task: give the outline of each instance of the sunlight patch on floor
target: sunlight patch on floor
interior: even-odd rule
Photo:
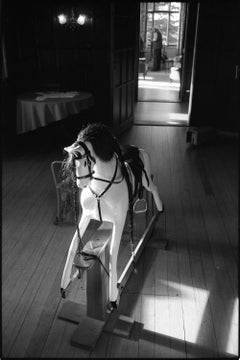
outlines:
[[[175,121],[168,121],[167,123],[171,125],[178,125],[181,123],[178,121],[179,122]]]
[[[154,80],[154,77],[149,76],[145,76],[145,80],[144,77],[143,76],[139,76],[138,79],[140,80],[144,80],[144,81],[147,80]]]
[[[172,312],[183,318],[183,322],[186,322],[185,331],[184,337],[187,342],[195,344],[197,343],[198,337],[202,324],[203,318],[208,300],[209,296],[209,291],[197,288],[197,300],[195,297],[195,293],[192,286],[190,286],[162,280],[168,287],[170,286],[172,290],[175,289],[180,296],[169,296],[159,297],[154,301],[155,296],[144,296],[144,300],[142,303],[142,313],[148,314],[149,319],[155,317],[155,321],[150,321],[144,322],[144,327],[145,329],[166,335],[173,336],[181,340],[183,335],[183,328],[179,333],[179,337],[176,332],[172,335],[171,328],[175,329],[173,323],[170,323],[170,306]],[[158,321],[164,321],[164,326],[159,330]],[[181,306],[183,314],[178,313]],[[168,312],[166,314],[166,307],[168,308]],[[157,316],[157,314],[161,314],[161,316]],[[180,321],[176,319],[176,323]]]
[[[232,355],[238,355],[238,323],[239,305],[238,298],[236,298],[233,305],[233,309],[231,322],[228,336],[227,349],[226,348],[227,353],[231,354]]]
[[[173,123],[175,119],[176,120],[179,122],[180,121],[184,121],[182,122],[188,121],[188,114],[176,113],[169,113],[169,120],[171,120],[171,121],[167,123],[171,123],[173,120]]]
[[[139,88],[156,89],[168,89],[172,90],[179,91],[180,87],[180,84],[178,83],[172,83],[160,81],[152,81],[142,80],[144,81],[139,81],[139,85],[138,83]]]
[[[181,295],[181,298],[183,310],[183,315],[184,321],[188,325],[184,328],[189,330],[185,332],[185,339],[187,342],[196,343],[197,341],[199,332],[201,327],[206,306],[208,301],[209,295],[209,291],[202,289],[197,288],[197,299],[195,298],[195,294],[192,286],[189,286],[168,281],[168,286],[170,286],[177,289]]]

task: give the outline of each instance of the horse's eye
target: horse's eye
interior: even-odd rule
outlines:
[[[86,159],[85,161],[84,159],[84,167],[86,167],[87,163]]]

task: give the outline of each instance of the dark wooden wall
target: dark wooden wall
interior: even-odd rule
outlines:
[[[5,120],[4,127],[14,133],[15,129],[15,111],[16,95],[24,91],[45,89],[74,89],[91,91],[95,99],[95,118],[113,127],[118,132],[130,125],[133,119],[134,83],[134,74],[136,50],[136,36],[138,16],[138,2],[131,3],[133,4],[104,2],[60,1],[36,1],[22,0],[21,2],[3,1],[3,32],[7,57],[8,77],[2,84],[2,90],[4,97],[2,113]],[[72,6],[76,13],[80,12],[90,14],[92,22],[72,30],[64,25],[58,25],[57,16],[60,12],[70,13]]]
[[[72,30],[68,27],[59,25],[57,21],[57,15],[66,11],[70,14],[72,5],[77,12],[86,13],[94,18],[95,11],[93,3],[70,1],[65,5],[59,1],[32,1],[24,0],[20,2],[2,1],[2,33],[6,49],[7,77],[1,81],[1,112],[3,120],[3,129],[8,136],[16,136],[16,95],[25,91],[54,90],[86,90],[94,93],[98,70],[95,64],[95,37],[96,27],[94,23],[87,22],[84,26]]]
[[[130,2],[126,7],[126,2],[118,2],[113,6],[114,12],[114,43],[113,50],[114,48],[113,61],[113,123],[114,127],[121,131],[132,125],[134,114],[135,86],[138,73],[135,71],[138,70],[138,44],[139,22],[139,4],[135,2]]]
[[[78,28],[73,31],[68,27],[62,26],[57,23],[56,17],[64,8],[59,2],[29,1],[24,0],[13,5],[11,2],[4,2],[4,33],[7,55],[7,59],[9,75],[9,80],[14,83],[16,92],[20,92],[26,90],[35,89],[48,84],[58,84],[62,86],[88,89],[92,87],[92,79],[89,75],[93,60],[93,27],[90,23]],[[86,8],[92,13],[92,8],[91,4],[86,7],[83,2],[80,6],[74,7],[84,12]],[[67,10],[71,9],[70,1]]]
[[[237,63],[239,67],[240,44],[239,40],[240,34],[240,2],[234,0],[228,1],[220,0],[222,1],[199,2],[198,24],[196,44],[196,50],[191,109],[190,118],[190,124],[196,126],[212,126],[224,130],[238,130],[240,114],[239,107],[240,100],[239,97],[240,90],[239,83],[239,73],[237,80],[235,76]]]

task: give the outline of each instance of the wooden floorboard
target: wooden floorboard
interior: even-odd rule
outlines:
[[[238,236],[238,170],[237,139],[221,135],[215,143],[194,147],[186,143],[186,129],[181,127],[135,126],[120,137],[121,142],[139,145],[150,154],[153,175],[166,211],[161,214],[152,234],[137,264],[137,273],[131,275],[121,295],[119,313],[134,318],[134,325],[129,339],[103,332],[93,351],[70,345],[70,338],[78,325],[58,319],[58,314],[64,302],[60,294],[60,282],[67,253],[75,228],[73,224],[53,225],[56,212],[56,195],[50,168],[51,160],[62,160],[62,147],[33,153],[22,149],[20,155],[3,157],[2,244],[2,357],[53,358],[118,357],[189,358],[193,357],[202,358],[238,356]],[[79,303],[86,309],[86,280],[84,275],[70,295],[71,300]],[[129,253],[129,231],[126,225],[121,246],[123,255]],[[135,243],[144,227],[145,219],[142,215],[139,228],[135,222]],[[119,269],[125,265],[122,258],[119,263]],[[163,240],[167,241],[167,249],[163,245]]]
[[[188,245],[191,250],[195,244],[199,243],[202,254],[202,262],[205,275],[205,281],[209,295],[208,303],[210,304],[209,314],[212,315],[212,321],[219,352],[224,354],[224,348],[227,345],[221,343],[226,336],[219,337],[219,330],[226,333],[226,328],[222,325],[219,328],[220,322],[214,307],[214,301],[212,301],[212,292],[217,290],[219,295],[217,306],[221,306],[222,312],[225,307],[228,307],[228,302],[232,297],[237,295],[232,293],[231,282],[235,290],[237,285],[235,262],[231,252],[229,254],[229,248],[228,240],[221,223],[221,216],[216,205],[216,199],[219,196],[206,194],[206,190],[203,185],[199,182],[199,177],[194,166],[195,164],[191,162],[186,162],[187,167],[191,166],[190,172],[186,167],[186,176],[188,180],[194,180],[192,188],[195,189],[197,197],[192,193],[192,214],[198,210],[198,212],[195,217],[195,224],[189,224],[189,220],[191,220],[191,216],[187,216],[188,231],[194,235],[190,238],[195,242]],[[200,226],[199,221],[202,213],[202,226]],[[195,201],[200,201],[197,207]],[[189,196],[185,199],[191,201],[191,200]],[[223,320],[221,324],[227,324]],[[198,230],[194,234],[194,229]],[[205,242],[201,241],[205,238]],[[226,263],[229,266],[226,268]],[[193,176],[195,172],[195,178]],[[199,205],[201,209],[199,210]]]

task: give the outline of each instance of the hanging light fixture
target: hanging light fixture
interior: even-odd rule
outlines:
[[[61,25],[65,24],[67,22],[67,18],[65,14],[62,14],[58,15],[58,20]]]
[[[85,23],[87,19],[87,16],[83,14],[79,14],[77,17],[75,16],[73,8],[71,10],[71,15],[69,16],[63,13],[57,16],[59,24],[64,25],[66,24],[67,25],[73,30],[77,27],[79,26],[83,26]]]
[[[77,19],[77,23],[80,25],[84,25],[84,24],[86,20],[86,16],[84,15],[82,15],[80,14]]]

